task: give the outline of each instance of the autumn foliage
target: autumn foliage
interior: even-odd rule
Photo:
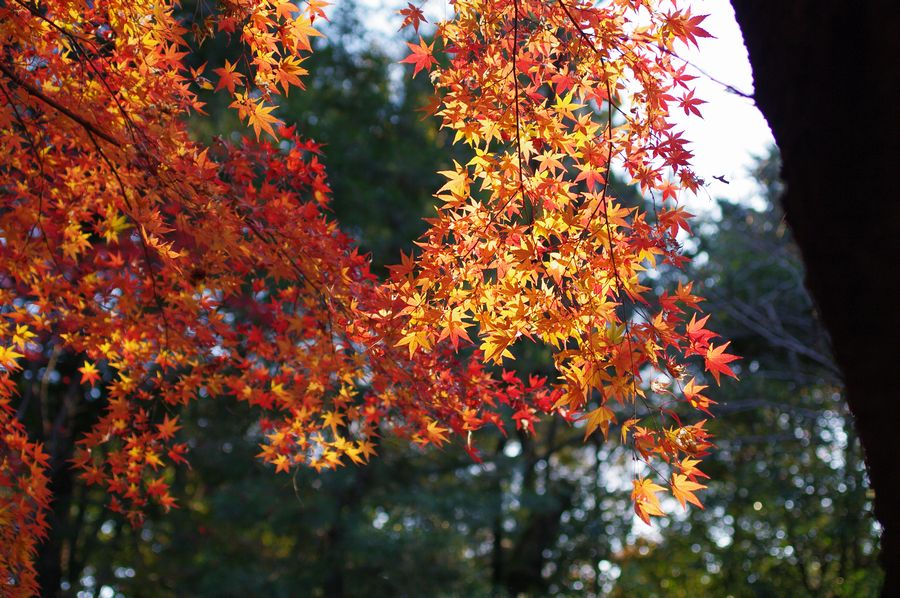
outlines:
[[[669,490],[679,502],[699,505],[699,458],[711,447],[702,421],[682,422],[693,409],[705,412],[712,402],[689,371],[692,360],[718,378],[735,358],[707,327],[691,282],[657,295],[648,277],[655,269],[683,267],[678,235],[691,232],[679,196],[699,189],[685,141],[668,118],[671,110],[700,114],[687,67],[676,57],[679,47],[706,36],[699,17],[671,2],[617,0],[600,7],[573,0],[459,0],[452,21],[438,24],[435,40],[410,44],[413,75],[429,75],[437,91],[430,109],[471,153],[471,160],[446,172],[437,211],[414,256],[404,256],[384,282],[370,273],[368,260],[328,216],[329,189],[319,147],[276,117],[277,97],[303,85],[303,61],[324,15],[322,1],[231,0],[186,11],[178,2],[11,0],[0,6],[0,265],[0,575],[9,588],[24,595],[37,589],[31,558],[46,529],[48,457],[21,422],[17,393],[23,363],[46,362],[54,352],[78,355],[82,386],[101,390],[105,414],[81,440],[71,464],[85,482],[105,488],[111,508],[139,523],[146,504],[177,505],[169,489],[170,469],[187,462],[187,444],[179,436],[178,409],[193,400],[242,400],[259,409],[260,457],[281,473],[302,465],[319,469],[369,461],[379,435],[393,433],[421,445],[441,445],[456,435],[477,459],[473,432],[510,414],[517,427],[532,432],[539,415],[554,413],[605,437],[611,429],[652,467],[652,477],[635,472],[633,502],[641,519],[664,514],[657,494]],[[199,89],[225,93],[253,136],[202,146],[189,137],[184,116],[203,110]],[[557,378],[525,380],[501,368],[522,342],[542,344],[551,351]],[[238,59],[199,67],[190,60],[198,45],[215,36],[228,37]],[[648,199],[648,211],[613,198],[609,183],[614,168],[633,181]],[[416,30],[425,16],[413,4],[400,12]]]

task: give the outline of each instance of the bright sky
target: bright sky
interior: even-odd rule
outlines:
[[[697,96],[707,101],[701,108],[703,118],[681,116],[676,119],[684,128],[685,136],[693,142],[692,148],[695,154],[694,167],[697,174],[708,182],[709,198],[703,193],[690,205],[693,211],[705,212],[704,206],[711,206],[710,197],[734,200],[747,200],[754,196],[757,186],[747,172],[753,163],[753,156],[764,156],[774,142],[767,124],[752,101],[730,92],[716,80],[748,94],[753,92],[751,69],[741,34],[729,0],[687,0],[694,14],[709,14],[703,25],[716,39],[703,39],[699,49],[686,50],[683,46],[678,50],[680,56],[707,73],[712,78],[701,76],[695,81]],[[402,20],[396,11],[406,6],[406,0],[359,0],[367,26],[378,33],[385,44],[396,43],[398,55],[405,50],[396,32]],[[431,22],[453,16],[450,7],[442,0],[429,0],[423,3],[425,13]],[[723,176],[730,184],[719,182],[714,176]],[[412,2],[421,6],[421,0]]]
[[[725,87],[702,75],[696,82],[697,96],[709,102],[701,107],[703,119],[682,117],[687,138],[693,140],[694,166],[698,175],[709,181],[708,191],[713,198],[748,199],[757,188],[747,171],[753,163],[753,156],[764,156],[774,142],[771,132],[763,117],[752,101],[727,91]],[[742,36],[730,4],[727,0],[692,0],[692,11],[697,14],[709,14],[703,25],[716,39],[703,39],[699,49],[679,54],[715,79],[746,93],[753,92],[752,74]],[[715,176],[723,176],[731,183],[727,185],[711,178]]]

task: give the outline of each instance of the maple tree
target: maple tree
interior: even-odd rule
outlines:
[[[471,434],[486,425],[502,425],[500,412],[509,408],[517,427],[528,432],[541,414],[554,412],[606,436],[618,422],[611,404],[631,405],[631,417],[620,424],[620,435],[681,502],[698,503],[698,459],[711,447],[703,421],[684,424],[676,405],[705,410],[711,404],[687,369],[693,356],[718,381],[735,358],[697,316],[699,299],[689,282],[657,298],[646,282],[654,268],[684,266],[677,237],[691,218],[677,199],[699,188],[684,139],[669,119],[670,108],[700,114],[689,76],[674,49],[708,35],[699,16],[673,2],[615,1],[601,8],[582,2],[460,1],[431,43],[410,44],[413,75],[427,72],[438,91],[431,109],[472,153],[472,160],[446,172],[438,211],[414,256],[405,256],[383,282],[328,215],[329,189],[319,147],[276,117],[277,96],[302,85],[303,63],[326,3],[232,0],[186,13],[178,2],[123,3],[12,0],[0,7],[0,126],[3,209],[0,213],[3,312],[0,351],[0,574],[18,594],[37,589],[31,556],[47,529],[47,455],[22,424],[15,400],[21,366],[62,350],[79,358],[79,383],[103,395],[106,411],[78,443],[70,464],[86,482],[106,489],[110,508],[139,523],[146,505],[176,506],[166,476],[187,458],[187,444],[178,438],[178,409],[192,400],[231,397],[259,409],[262,459],[282,473],[304,464],[318,470],[370,460],[379,434],[387,431],[422,445],[442,445],[455,433],[477,459]],[[254,137],[202,146],[189,137],[183,116],[203,109],[198,89],[225,92]],[[558,379],[551,381],[494,371],[523,339],[551,347]],[[187,66],[192,50],[215,34],[231,38],[240,58],[219,65]],[[617,201],[608,190],[612,166],[621,167],[650,199],[650,213]],[[633,500],[639,518],[663,514],[657,494],[667,489],[635,470]],[[424,17],[411,5],[403,16],[416,29]]]
[[[273,475],[252,458],[258,451],[251,407],[227,401],[196,401],[180,414],[181,437],[191,439],[190,468],[179,469],[171,487],[180,507],[167,513],[150,508],[145,526],[135,529],[105,509],[102,489],[75,484],[62,550],[72,546],[76,560],[62,559],[62,578],[75,590],[98,592],[105,586],[127,595],[161,585],[181,594],[208,595],[242,592],[253,596],[295,592],[355,595],[549,595],[589,593],[630,596],[647,594],[650,588],[680,596],[775,593],[816,596],[831,587],[844,595],[875,595],[883,577],[877,562],[878,534],[871,517],[871,495],[849,415],[838,392],[835,370],[820,363],[828,345],[803,291],[801,262],[791,247],[781,213],[722,200],[715,224],[693,225],[699,242],[685,251],[709,257],[686,268],[688,278],[705,281],[706,308],[752,372],[739,383],[701,393],[721,402],[707,425],[716,435],[716,449],[698,466],[714,480],[698,495],[706,507],[661,520],[650,538],[642,535],[644,524],[630,517],[629,446],[594,435],[583,442],[585,428],[552,417],[535,423],[535,432],[482,430],[475,436],[484,462],[476,464],[461,450],[422,450],[391,437],[379,442],[378,457],[364,467],[346,467],[322,473],[300,468],[293,478]],[[409,108],[428,99],[425,77],[398,81],[404,106],[379,103],[366,82],[389,80],[390,56],[375,64],[363,60],[384,51],[376,34],[359,25],[343,26],[350,10],[330,9],[332,21],[308,62],[307,90],[281,105],[295,114],[310,114],[300,107],[336,98],[315,130],[316,138],[358,143],[356,155],[328,145],[328,170],[343,225],[359,222],[346,209],[347,197],[375,202],[386,189],[370,182],[381,175],[390,190],[394,151],[419,157],[431,127]],[[388,139],[392,127],[422,132],[411,144],[385,154],[380,136],[353,135],[383,118]],[[392,192],[391,211],[371,217],[376,231],[399,212],[415,219],[427,192],[417,195]],[[539,345],[530,345],[517,352],[517,369],[550,371]],[[374,154],[384,161],[376,172],[348,169],[341,165]],[[432,190],[441,184],[427,173],[451,163],[435,151],[431,170],[420,175]],[[775,202],[777,164],[773,160],[764,171]],[[337,189],[338,179],[359,193],[350,197]],[[616,182],[617,197],[632,199]],[[681,511],[669,498],[662,506]],[[737,320],[734,309],[754,321]],[[354,33],[342,38],[335,29]]]

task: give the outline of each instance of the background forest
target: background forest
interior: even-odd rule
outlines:
[[[882,576],[876,562],[878,529],[871,516],[863,462],[841,394],[838,373],[802,282],[802,267],[775,202],[779,192],[777,155],[761,156],[756,173],[760,191],[751,203],[704,200],[706,217],[694,221],[701,241],[687,250],[696,256],[690,278],[702,281],[719,329],[740,356],[741,384],[728,383],[707,393],[717,402],[709,425],[719,446],[703,467],[713,480],[704,494],[705,511],[695,509],[650,528],[629,516],[629,450],[593,438],[583,444],[583,430],[555,419],[537,425],[535,435],[481,432],[484,461],[478,465],[459,445],[425,452],[398,441],[386,441],[370,465],[322,473],[302,470],[293,477],[275,476],[256,458],[260,435],[245,404],[194,401],[182,417],[182,436],[191,439],[191,469],[179,471],[172,490],[182,507],[166,515],[150,512],[146,525],[137,531],[102,507],[106,498],[72,478],[67,501],[70,506],[59,543],[41,555],[58,563],[67,588],[80,596],[496,596],[535,595],[690,596],[864,596],[876,594]],[[443,179],[434,172],[447,168],[453,155],[447,136],[417,111],[432,91],[426,79],[404,77],[393,52],[364,28],[358,9],[346,1],[331,10],[332,22],[308,63],[307,91],[290,95],[281,108],[282,117],[322,144],[333,189],[335,216],[383,268],[411,250]],[[209,95],[208,114],[192,123],[197,135],[207,139],[241,127],[221,96]],[[549,371],[545,356],[536,351],[515,361],[521,371]],[[48,380],[50,394],[62,382]]]

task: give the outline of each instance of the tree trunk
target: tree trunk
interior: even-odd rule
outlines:
[[[838,0],[732,0],[749,52],[755,79],[755,99],[769,123],[781,151],[786,192],[783,198],[786,219],[801,250],[806,267],[806,281],[830,337],[835,358],[843,373],[847,397],[864,450],[871,484],[875,492],[875,514],[882,526],[881,561],[886,573],[883,596],[900,596],[900,470],[895,443],[900,421],[900,401],[895,372],[900,334],[900,199],[893,197],[900,172],[900,10],[897,0],[876,0],[852,4]]]
[[[60,463],[58,467],[53,468],[50,479],[50,489],[54,498],[52,508],[48,514],[48,522],[50,526],[50,532],[47,538],[39,547],[36,562],[37,573],[42,596],[49,598],[61,595],[61,584],[64,575],[63,566],[63,550],[69,526],[69,509],[71,505],[71,497],[73,485],[72,473],[66,463]]]

